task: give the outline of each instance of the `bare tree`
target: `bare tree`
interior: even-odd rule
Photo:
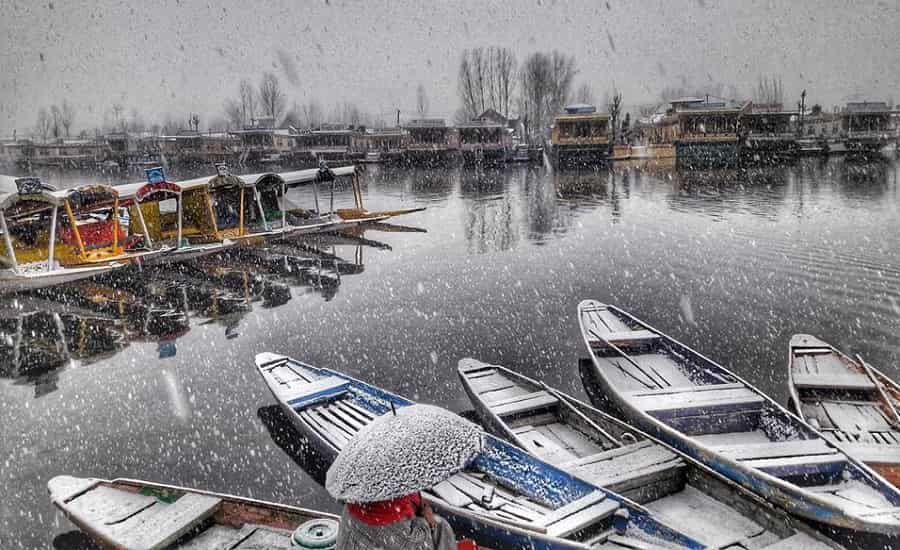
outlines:
[[[758,103],[770,105],[783,104],[784,97],[781,77],[772,76],[770,77],[759,76],[757,86],[753,96],[754,101]]]
[[[559,112],[568,101],[571,92],[572,82],[576,73],[574,57],[555,51],[549,54],[540,52],[533,53],[526,60],[520,73],[521,96],[520,107],[526,128],[533,136],[540,135],[550,123],[554,115]]]
[[[489,108],[494,109],[508,117],[515,84],[516,59],[511,50],[499,47],[475,48],[471,50],[464,50],[461,57],[458,75],[458,95],[464,112],[469,119],[475,118]]]
[[[263,75],[259,88],[259,99],[263,113],[267,116],[272,118],[276,124],[277,124],[285,108],[286,99],[277,77],[272,72],[268,72]]]
[[[121,103],[116,103],[112,105],[112,110],[114,118],[114,125],[117,130],[123,131],[123,132],[127,130],[125,121],[122,115],[124,111],[124,107]]]
[[[66,138],[70,137],[70,132],[74,123],[75,117],[75,109],[71,104],[64,100],[61,106],[61,123],[65,131]]]
[[[36,134],[40,136],[43,142],[46,142],[51,130],[52,125],[52,121],[49,113],[45,107],[41,107],[38,111],[35,129]]]
[[[323,107],[315,100],[310,100],[308,103],[302,106],[302,110],[303,120],[307,128],[315,128],[321,125],[323,121]]]
[[[139,112],[135,106],[130,109],[129,121],[128,125],[131,130],[137,132],[141,132],[145,130],[146,125],[144,120],[142,116]]]
[[[246,121],[244,117],[244,112],[242,108],[242,104],[238,101],[232,100],[226,100],[224,108],[224,114],[230,128],[239,129],[243,128],[246,125]]]
[[[239,85],[239,107],[240,117],[239,128],[248,125],[255,116],[256,104],[256,93],[252,85],[248,79],[242,79]]]
[[[62,117],[61,110],[58,105],[52,105],[50,109],[51,125],[51,132],[55,140],[56,139],[60,138],[62,131],[62,126],[61,121]]]
[[[423,118],[427,115],[429,107],[429,103],[424,86],[420,83],[417,88],[416,95],[416,110],[418,115]]]
[[[616,143],[618,131],[619,119],[621,114],[622,102],[622,94],[614,89],[611,97],[608,102],[607,107],[610,119],[611,129],[611,139],[613,143]]]
[[[594,93],[592,89],[588,83],[582,83],[578,89],[575,95],[575,101],[581,103],[593,105],[596,103],[596,99]]]

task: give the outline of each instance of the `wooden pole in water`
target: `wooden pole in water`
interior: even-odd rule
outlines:
[[[8,257],[14,270],[18,270],[18,266],[16,256],[4,213],[0,211],[0,228],[3,232],[4,240]]]
[[[80,255],[83,261],[86,260],[86,252],[77,224],[77,222],[73,213],[70,202],[67,199],[64,204],[67,215],[69,219],[70,225],[75,236],[77,244],[79,248]]]
[[[49,241],[48,259],[47,268],[48,271],[52,271],[54,267],[55,244],[56,238],[56,229],[58,210],[58,205],[54,205],[51,215],[51,223]]]
[[[313,183],[314,199],[316,214],[318,217],[320,214],[320,210],[318,192],[318,183],[319,182],[315,181]]]

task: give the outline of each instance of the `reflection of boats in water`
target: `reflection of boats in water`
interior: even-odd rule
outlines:
[[[256,308],[276,308],[289,303],[298,292],[317,295],[328,302],[336,295],[344,277],[361,274],[365,270],[363,249],[392,250],[390,245],[364,236],[363,230],[271,242],[264,247],[237,247],[225,252],[174,265],[149,265],[140,270],[125,269],[94,280],[79,281],[58,288],[39,291],[35,296],[20,296],[0,306],[0,377],[35,386],[36,396],[55,391],[59,369],[75,364],[86,364],[110,357],[131,344],[155,344],[160,360],[177,354],[177,342],[195,326],[223,326],[225,338],[238,338],[243,318]],[[419,232],[416,228],[379,224],[380,230]]]
[[[125,345],[122,334],[116,329],[114,320],[79,308],[38,299],[8,303],[0,311],[0,377],[11,378],[23,383],[35,385],[35,397],[39,397],[55,390],[58,370],[76,362],[80,364],[88,364],[113,354]]]

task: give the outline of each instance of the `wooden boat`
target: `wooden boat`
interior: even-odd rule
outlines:
[[[220,549],[248,550],[252,549],[297,547],[292,541],[294,531],[306,522],[319,520],[303,529],[315,538],[324,539],[327,531],[335,535],[337,516],[308,509],[245,498],[132,479],[107,480],[66,476],[56,476],[47,483],[52,502],[70,521],[104,548],[157,550],[167,548]],[[315,546],[300,546],[299,549]]]
[[[171,246],[148,248],[142,237],[129,232],[130,228],[124,228],[120,218],[122,208],[127,205],[127,201],[122,201],[117,190],[113,187],[104,185],[88,185],[56,193],[62,198],[65,211],[65,222],[60,231],[60,239],[74,252],[66,261],[66,266],[106,264],[117,262],[131,264],[138,264],[166,254],[175,248]]]
[[[58,194],[40,186],[40,182],[33,178],[22,178],[14,179],[7,176],[1,176],[4,192],[0,193],[0,231],[3,237],[0,259],[0,294],[5,293],[32,290],[75,281],[106,273],[125,264],[121,262],[111,262],[101,265],[78,265],[77,252],[58,239],[59,220],[66,203]],[[20,191],[15,189],[17,185],[24,185]]]
[[[821,536],[800,531],[788,514],[773,507],[732,481],[621,421],[569,396],[502,366],[488,364],[472,359],[459,361],[458,374],[480,420],[490,432],[515,444],[537,457],[586,482],[618,493],[641,504],[670,525],[676,525],[690,536],[710,548],[791,548],[822,549],[836,547]]]
[[[900,485],[900,417],[884,383],[860,357],[854,360],[823,341],[811,335],[799,334],[792,337],[789,344],[789,385],[792,405],[801,418],[849,454],[867,465],[895,485]]]
[[[197,193],[198,185],[185,190],[179,184],[167,181],[160,169],[151,169],[147,171],[159,174],[146,183],[127,184],[115,188],[127,203],[130,218],[138,223],[132,225],[132,234],[136,228],[148,249],[167,248],[168,253],[147,263],[157,263],[163,261],[185,261],[224,251],[237,243],[229,239],[217,239],[215,233],[215,218],[212,210],[207,203],[208,198],[204,192]]]
[[[587,299],[577,307],[581,330],[592,361],[579,365],[586,392],[597,407],[613,409],[627,421],[773,503],[837,537],[865,534],[895,540],[900,531],[900,492],[861,463],[853,459],[805,423],[730,371],[618,308]]]
[[[647,510],[617,495],[574,477],[486,433],[483,450],[466,469],[422,494],[440,514],[451,523],[457,535],[473,539],[481,546],[497,549],[571,549],[660,547],[702,548],[701,544],[656,520]],[[394,408],[409,406],[413,402],[329,369],[319,368],[273,353],[262,353],[256,356],[257,368],[284,411],[315,453],[328,465],[363,426]]]

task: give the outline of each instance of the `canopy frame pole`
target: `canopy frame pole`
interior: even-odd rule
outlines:
[[[54,262],[56,239],[56,232],[58,209],[58,205],[54,205],[51,214],[51,223],[49,241],[48,257],[47,266],[47,271],[54,271]]]
[[[205,201],[207,212],[210,217],[211,224],[213,231],[213,237],[218,238],[218,226],[215,214],[215,210],[211,194],[207,192],[205,195]]]
[[[261,193],[255,186],[253,189],[256,204],[259,210],[263,225],[265,231],[270,231],[270,228],[266,219],[261,198]]]
[[[334,213],[334,202],[335,184],[334,180],[332,180],[330,186],[330,206],[329,215],[333,215]]]
[[[4,213],[0,210],[0,229],[2,229],[4,237],[4,241],[8,258],[13,268],[13,270],[18,271],[18,265],[12,241],[8,228]]]
[[[287,189],[286,184],[282,179],[281,189],[282,188],[281,215],[281,229],[282,233],[286,232],[287,225],[286,224],[286,216],[287,202],[286,193]]]
[[[239,235],[242,236],[245,234],[244,219],[245,197],[245,188],[241,187],[240,192],[240,197],[239,208],[240,206],[239,215]]]
[[[114,202],[113,209],[113,249],[114,253],[118,253],[119,247],[119,203],[118,197]]]
[[[318,183],[317,181],[313,183],[314,200],[316,215],[319,216],[321,215],[320,210],[318,190]]]
[[[65,206],[66,213],[69,219],[69,222],[75,236],[82,260],[82,261],[86,261],[86,252],[83,241],[80,234],[74,214],[72,210],[70,202],[66,199]]]
[[[353,184],[355,203],[356,201],[356,207],[361,210],[364,209],[363,201],[360,184],[358,172],[354,171]]]
[[[135,205],[137,213],[138,219],[141,225],[147,247],[152,248],[153,244],[145,220],[142,210],[141,204],[139,201],[135,201]]]
[[[178,204],[177,213],[177,238],[176,249],[180,249],[182,245],[183,223],[183,204],[182,197],[183,195],[181,191],[176,193],[176,199]]]

